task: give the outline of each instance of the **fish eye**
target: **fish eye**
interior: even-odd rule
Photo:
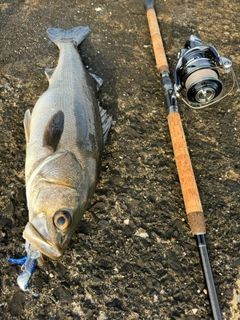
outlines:
[[[72,220],[70,212],[66,210],[60,210],[54,213],[53,220],[54,224],[58,229],[63,231],[67,229],[70,225]]]

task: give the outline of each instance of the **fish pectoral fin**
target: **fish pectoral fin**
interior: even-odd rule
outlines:
[[[31,114],[29,108],[25,113],[24,118],[24,122],[23,120],[25,133],[26,142],[29,142],[30,136],[30,132],[31,118]]]
[[[105,144],[106,142],[108,133],[111,127],[111,125],[115,123],[112,118],[107,112],[107,110],[103,109],[99,104],[99,110],[101,118],[103,134],[103,139]]]
[[[55,68],[46,68],[45,71],[46,77],[47,75],[48,80],[50,80],[55,70]]]
[[[48,122],[46,126],[44,131],[43,142],[43,147],[49,147],[53,149],[54,151],[56,150],[61,138],[64,128],[64,113],[60,110],[52,116]]]

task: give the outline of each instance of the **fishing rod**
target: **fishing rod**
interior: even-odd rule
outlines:
[[[145,0],[145,5],[155,58],[158,72],[161,77],[166,104],[168,108],[168,122],[174,153],[177,168],[189,225],[192,233],[195,236],[199,252],[204,276],[206,284],[213,317],[214,320],[221,320],[222,318],[208,254],[205,238],[206,229],[204,215],[200,198],[192,166],[177,103],[177,97],[181,97],[186,104],[193,108],[200,108],[205,107],[218,101],[223,98],[223,83],[219,75],[219,67],[225,74],[232,71],[232,62],[228,59],[221,57],[214,47],[207,45],[203,45],[200,39],[195,36],[191,36],[179,54],[179,60],[174,75],[176,83],[174,87],[169,75],[169,68],[158,23],[154,6],[154,0]],[[236,80],[233,73],[233,88]],[[184,99],[181,95],[185,95]]]

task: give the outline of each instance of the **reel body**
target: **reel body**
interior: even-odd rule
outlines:
[[[232,71],[232,62],[228,59],[220,56],[215,47],[208,45],[203,45],[200,39],[193,35],[191,35],[184,48],[180,51],[178,56],[179,60],[175,69],[175,91],[178,96],[182,93],[193,106],[204,105],[208,105],[208,104],[218,100],[223,96],[223,84],[218,71],[221,67],[223,71],[225,73]]]

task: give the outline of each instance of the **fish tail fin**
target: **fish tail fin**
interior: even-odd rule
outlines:
[[[52,40],[50,41],[54,42],[58,47],[60,43],[67,42],[72,42],[76,43],[77,46],[86,38],[90,31],[89,27],[87,26],[81,26],[68,30],[66,30],[58,28],[51,28],[47,29],[47,31],[48,37]]]

